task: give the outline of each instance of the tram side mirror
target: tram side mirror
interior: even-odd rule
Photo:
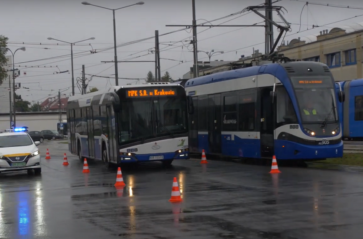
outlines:
[[[276,95],[277,94],[273,91],[271,91],[270,94],[272,102],[273,103],[274,103]]]
[[[189,114],[193,114],[194,112],[194,107],[193,100],[191,96],[187,96],[187,104],[188,112]]]
[[[338,94],[338,98],[339,102],[344,102],[345,100],[345,95],[343,91],[339,91]]]

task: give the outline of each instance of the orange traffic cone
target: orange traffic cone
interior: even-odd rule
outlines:
[[[206,158],[206,157],[204,149],[202,151],[202,155],[201,164],[207,164],[208,162]]]
[[[85,157],[84,160],[83,173],[90,173],[90,171],[88,165],[87,160]]]
[[[174,177],[172,187],[171,197],[169,201],[173,203],[175,203],[182,202],[182,198],[181,197],[179,188],[178,183],[176,177]]]
[[[123,180],[121,169],[119,166],[118,168],[116,180],[116,183],[113,185],[116,187],[124,187],[125,185],[125,184]]]
[[[67,158],[66,153],[64,153],[64,160],[63,164],[64,166],[68,166],[69,164]]]
[[[279,169],[278,168],[277,160],[276,159],[275,154],[273,157],[271,169],[270,173],[273,174],[281,173]]]
[[[51,159],[49,152],[49,150],[47,148],[46,155],[45,159]]]

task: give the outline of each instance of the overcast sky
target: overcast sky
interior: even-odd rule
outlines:
[[[15,68],[21,69],[21,76],[17,78],[17,82],[21,82],[23,87],[27,87],[31,90],[22,89],[17,91],[24,99],[35,102],[41,102],[50,95],[55,96],[60,88],[68,96],[71,91],[71,74],[53,74],[59,71],[71,71],[70,45],[46,39],[50,37],[69,42],[74,42],[93,37],[96,39],[74,45],[74,73],[75,79],[81,76],[82,65],[85,65],[88,80],[92,74],[113,77],[114,71],[114,63],[101,63],[101,61],[110,61],[114,60],[112,11],[81,4],[82,0],[0,0],[0,34],[9,38],[8,47],[13,50],[25,46],[27,51],[18,51],[15,56]],[[154,36],[156,29],[161,34],[181,29],[173,27],[166,27],[167,24],[192,24],[192,0],[144,0],[145,4],[116,11],[117,45]],[[306,1],[283,0],[273,5],[286,7],[287,12],[283,15],[292,25],[292,31],[286,35],[285,41],[300,37],[304,40],[305,36],[318,35],[321,30],[363,22],[363,10],[310,5],[302,10]],[[198,49],[205,51],[224,51],[224,54],[215,54],[211,60],[235,61],[242,55],[252,55],[253,48],[264,53],[264,28],[231,28],[221,27],[209,28],[199,27],[198,32]],[[192,65],[193,60],[192,47],[189,43],[192,35],[191,30],[185,30],[160,37],[162,76],[167,70],[174,80],[182,77]],[[261,4],[265,1],[235,0],[196,0],[196,17],[199,24],[235,13],[249,6]],[[150,51],[155,45],[153,38],[139,43],[118,48],[118,60],[154,60],[154,56]],[[154,74],[154,63],[119,63],[119,78],[145,78],[150,69]],[[211,23],[216,25],[231,20],[224,24],[252,24],[262,22],[262,18],[252,13],[244,13]],[[117,8],[138,2],[138,0],[87,0],[90,3],[110,8]],[[320,3],[363,8],[363,0],[312,0],[311,3]],[[114,78],[108,79],[94,77],[88,85],[102,89],[115,84]],[[206,53],[199,53],[199,61],[208,61]],[[135,83],[135,81],[119,80],[120,84]],[[320,26],[330,24],[323,27],[311,29],[314,24]],[[92,48],[100,53],[91,54]],[[74,91],[79,94],[78,87]],[[274,19],[279,20],[275,13]]]

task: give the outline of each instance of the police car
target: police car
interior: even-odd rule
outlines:
[[[0,133],[0,172],[7,171],[13,171],[26,170],[30,173],[41,174],[41,170],[40,157],[39,151],[37,147],[40,143],[39,141],[33,142],[32,138],[26,132],[26,128],[15,128],[12,132],[8,132]]]

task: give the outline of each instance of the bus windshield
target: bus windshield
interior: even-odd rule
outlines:
[[[338,120],[335,97],[335,93],[334,86],[331,82],[331,79],[328,77],[316,77],[313,79],[297,77],[299,78],[292,79],[295,86],[295,91],[297,100],[299,107],[300,112],[303,123],[316,123],[323,122],[328,123],[337,122]]]
[[[126,144],[135,141],[165,136],[172,137],[174,134],[187,133],[187,121],[186,102],[185,97],[177,96],[161,96],[159,97],[131,98],[127,98],[121,102],[121,109],[119,113],[119,144]]]

